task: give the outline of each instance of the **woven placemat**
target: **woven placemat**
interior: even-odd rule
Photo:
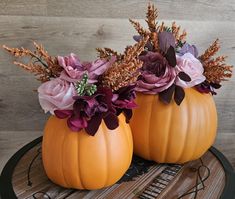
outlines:
[[[131,198],[152,199],[157,198],[175,199],[180,198],[184,199],[189,198],[217,199],[215,198],[229,199],[235,197],[235,175],[232,167],[223,154],[214,148],[212,148],[200,159],[182,165],[172,164],[157,164],[134,156],[130,168],[122,178],[114,185],[104,189],[92,191],[68,189],[63,188],[51,182],[47,177],[43,168],[41,156],[41,143],[42,139],[41,137],[28,144],[16,153],[7,163],[2,172],[0,182],[0,191],[2,199],[20,198],[36,199],[34,198],[59,199],[66,198],[70,199],[91,198],[91,199],[100,198],[122,199]]]

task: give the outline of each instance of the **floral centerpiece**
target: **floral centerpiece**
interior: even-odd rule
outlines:
[[[77,55],[72,53],[67,56],[63,56],[51,57],[42,46],[34,42],[35,51],[23,48],[11,48],[4,46],[2,47],[17,58],[28,57],[29,59],[27,63],[16,61],[14,63],[24,69],[34,74],[42,83],[37,90],[40,104],[43,110],[52,114],[45,127],[42,146],[42,155],[44,168],[49,178],[54,182],[62,186],[70,188],[89,189],[97,189],[111,185],[121,178],[130,165],[133,151],[133,146],[131,132],[128,123],[132,116],[132,109],[136,107],[134,100],[136,96],[134,90],[136,81],[140,73],[138,71],[142,66],[143,62],[138,59],[139,54],[143,51],[145,44],[149,37],[144,37],[141,41],[132,46],[128,47],[123,54],[114,54],[110,51],[104,52],[107,58],[101,58],[91,62],[82,62]]]
[[[222,56],[214,57],[220,48],[218,38],[204,53],[199,54],[197,47],[186,41],[186,31],[181,31],[181,27],[174,22],[169,26],[157,21],[158,13],[154,5],[149,5],[147,11],[147,16],[146,21],[149,29],[144,29],[138,22],[131,20],[130,21],[138,33],[134,38],[137,42],[148,35],[149,39],[144,50],[138,58],[143,61],[143,66],[140,70],[141,74],[138,79],[136,88],[138,109],[134,111],[133,119],[131,125],[134,143],[134,152],[142,157],[159,162],[168,163],[183,163],[201,157],[213,143],[215,138],[217,127],[217,117],[216,108],[212,97],[221,86],[221,82],[226,80],[232,76],[232,66],[225,63],[226,56]],[[142,125],[138,124],[142,119]],[[149,118],[144,120],[141,118]]]
[[[217,117],[216,108],[212,97],[221,86],[221,82],[226,80],[232,76],[232,66],[225,63],[226,56],[222,56],[214,57],[220,48],[218,39],[216,39],[210,47],[205,52],[200,55],[196,46],[186,41],[186,31],[181,31],[181,27],[174,22],[169,26],[164,23],[157,22],[158,13],[154,5],[149,4],[146,15],[146,21],[149,29],[144,29],[138,21],[129,20],[139,34],[133,37],[135,41],[139,42],[142,38],[149,38],[139,58],[143,63],[143,67],[139,69],[140,75],[136,83],[137,99],[138,108],[134,110],[131,126],[134,143],[134,152],[141,157],[163,163],[183,163],[201,157],[213,143],[215,138],[217,126]]]

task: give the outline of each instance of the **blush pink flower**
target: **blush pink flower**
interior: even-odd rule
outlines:
[[[55,110],[72,110],[73,108],[74,101],[75,101],[72,97],[77,95],[73,83],[70,83],[64,80],[59,78],[56,78],[52,80],[44,83],[38,88],[39,98],[39,102],[42,108],[45,112],[49,112],[48,111],[53,115]]]
[[[58,56],[58,61],[59,65],[63,67],[64,69],[61,74],[61,78],[67,80],[65,81],[74,82],[81,80],[83,76],[86,71],[86,69],[82,64],[80,60],[77,55],[76,55],[72,53],[69,55],[64,57],[60,56]]]
[[[102,74],[112,65],[115,60],[115,57],[112,57],[110,61],[105,60],[101,59],[98,59],[93,62],[81,62],[77,55],[76,55],[72,53],[70,55],[63,57],[58,55],[58,59],[59,65],[63,67],[64,69],[65,70],[61,72],[61,74],[60,78],[65,80],[69,82],[76,82],[81,80],[85,72],[86,73],[88,74],[89,82],[89,83],[93,83],[97,82],[98,76]]]
[[[89,79],[90,81],[88,82],[92,83],[96,82],[98,78],[98,76],[102,75],[116,60],[116,57],[114,56],[108,61],[104,59],[98,59],[92,62],[90,62],[84,63],[84,65],[86,69],[88,72]]]
[[[191,79],[191,81],[187,82],[182,80],[177,76],[175,84],[181,87],[186,88],[192,87],[201,83],[205,81],[206,78],[205,77],[203,74],[204,70],[202,65],[201,62],[190,53],[187,53],[182,56],[178,56],[176,57],[177,61],[177,64],[175,68],[177,73],[182,72],[186,73]]]

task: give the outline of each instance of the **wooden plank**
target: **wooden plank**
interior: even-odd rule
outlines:
[[[31,47],[31,40],[35,40],[45,45],[45,46],[52,55],[65,55],[71,52],[77,53],[84,60],[92,60],[96,58],[96,53],[95,48],[106,46],[116,49],[120,51],[128,44],[133,44],[132,35],[136,33],[129,23],[127,19],[100,19],[78,18],[44,17],[6,16],[0,16],[0,23],[1,28],[0,39],[0,45],[5,44],[12,46],[20,46]],[[1,62],[0,71],[0,112],[0,130],[42,130],[47,116],[44,115],[38,103],[37,94],[31,91],[38,87],[39,83],[31,75],[20,69],[12,65],[13,58],[4,52],[0,50],[0,58]],[[219,37],[222,42],[222,48],[221,53],[229,56],[228,62],[235,63],[235,58],[233,55],[235,52],[235,42],[234,38],[235,26],[234,22],[198,21],[178,21],[178,23],[188,30],[188,40],[197,45],[202,53],[215,38]],[[233,77],[231,81],[224,83],[224,87],[219,90],[218,94],[215,98],[218,109],[219,121],[218,133],[231,133],[235,128],[235,107],[234,105],[235,93],[230,91],[234,89],[234,84],[235,78]]]
[[[200,1],[188,0],[189,1],[181,0],[176,1],[172,0],[140,0],[142,1],[130,0],[126,1],[122,0],[108,1],[110,0],[89,0],[85,1],[79,0],[72,0],[68,1],[64,0],[29,0],[23,1],[17,0],[1,0],[0,5],[0,15],[20,15],[63,16],[81,17],[102,18],[127,18],[131,17],[138,18],[145,18],[145,12],[148,2],[154,2],[160,11],[160,18],[169,19],[201,20],[235,20],[234,10],[235,6],[235,2],[231,0],[222,1],[224,0],[207,1],[199,0]]]
[[[1,172],[6,163],[15,152],[25,145],[38,137],[42,135],[42,131],[0,131],[0,172]]]
[[[148,172],[138,176],[133,176],[132,180],[120,183],[113,186],[102,189],[90,191],[80,190],[72,190],[64,189],[52,183],[47,178],[43,168],[41,154],[37,158],[39,144],[26,153],[18,163],[14,170],[12,181],[13,188],[18,198],[32,198],[36,195],[42,197],[47,195],[53,198],[66,198],[70,199],[81,198],[105,198],[109,199],[130,198],[168,198],[176,198],[185,193],[188,197],[194,195],[189,193],[192,187],[196,186],[200,189],[202,186],[201,181],[203,181],[204,189],[198,192],[199,198],[219,198],[225,184],[225,173],[221,164],[212,153],[208,152],[199,160],[192,161],[183,165],[163,165],[165,164],[158,165],[156,164],[149,167]],[[132,170],[137,169],[137,164],[132,165]],[[15,175],[19,170],[25,170],[19,175]],[[28,179],[30,180],[32,186],[28,186]],[[145,167],[144,162],[142,162],[142,168]],[[29,165],[32,165],[29,173]],[[31,160],[35,160],[33,164]],[[197,185],[197,177],[199,181]],[[198,178],[200,172],[200,179]],[[132,175],[130,171],[129,175]]]
[[[47,13],[47,0],[23,0],[25,1],[19,0],[1,0],[0,3],[0,15],[30,15],[46,15]]]

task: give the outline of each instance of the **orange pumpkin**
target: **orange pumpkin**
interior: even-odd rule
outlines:
[[[42,155],[44,168],[48,177],[55,183],[67,188],[87,189],[91,190],[106,187],[112,185],[120,179],[129,167],[131,162],[133,150],[133,144],[131,132],[129,125],[125,123],[125,118],[121,114],[119,117],[119,127],[114,130],[108,130],[103,120],[95,136],[90,136],[83,130],[79,132],[72,132],[67,126],[66,119],[59,119],[55,116],[51,116],[48,121],[45,128],[44,133],[42,147]]]
[[[217,125],[217,113],[213,97],[209,94],[203,94],[190,87],[189,89],[185,89],[185,98],[179,107],[173,100],[170,104],[165,104],[160,101],[157,95],[147,95],[139,93],[138,92],[136,101],[139,106],[134,110],[132,119],[130,125],[132,130],[134,146],[134,153],[146,159],[155,161],[161,163],[183,163],[192,160],[197,159],[203,155],[213,143],[216,135]]]

